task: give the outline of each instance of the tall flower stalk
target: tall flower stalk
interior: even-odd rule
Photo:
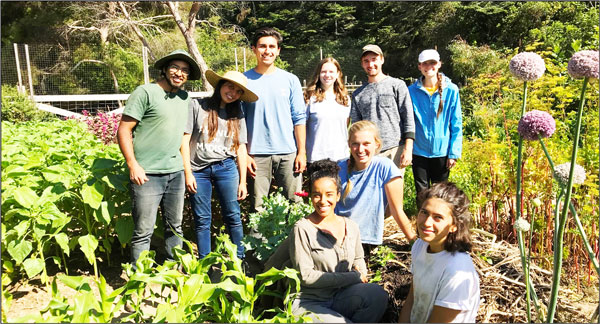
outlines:
[[[528,81],[534,81],[541,77],[545,71],[545,65],[543,59],[537,54],[529,52],[523,52],[514,56],[509,63],[509,68],[512,74],[519,79],[524,81],[523,86],[523,101],[520,118],[524,116],[526,108],[527,99]],[[528,261],[525,254],[525,248],[523,240],[523,230],[517,227],[517,237],[520,256],[524,275],[524,279],[526,287],[527,316],[528,322],[531,322],[531,294],[535,295],[533,300],[538,301],[530,279]],[[523,137],[520,135],[518,145],[517,166],[516,189],[516,215],[515,224],[521,224],[522,210],[522,165]],[[540,316],[539,312],[539,308],[536,302],[536,307],[538,310],[538,317]]]
[[[585,90],[590,79],[598,79],[599,73],[599,52],[587,50],[575,53],[568,63],[568,72],[574,78],[583,78],[583,83],[580,98],[580,104],[577,113],[573,146],[569,168],[569,174],[567,182],[564,188],[565,193],[563,205],[559,220],[559,227],[556,229],[553,268],[553,279],[552,286],[548,308],[547,322],[552,323],[554,319],[557,303],[558,291],[562,268],[563,250],[563,242],[565,227],[569,210],[571,205],[572,188],[575,174],[577,154],[581,129],[581,119],[585,102]]]

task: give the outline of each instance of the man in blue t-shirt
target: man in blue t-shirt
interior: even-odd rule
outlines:
[[[274,63],[281,50],[280,45],[282,41],[281,33],[272,28],[264,27],[257,30],[253,38],[252,50],[257,60],[257,66],[244,73],[248,79],[247,87],[260,98],[255,102],[244,102],[243,106],[246,119],[248,135],[248,172],[254,180],[250,186],[251,192],[251,203],[255,211],[262,207],[262,197],[268,194],[273,177],[276,185],[283,188],[283,194],[293,202],[301,199],[293,194],[301,189],[301,173],[306,169],[306,158],[305,141],[306,133],[305,124],[306,120],[304,99],[299,79],[294,75],[276,67]]]

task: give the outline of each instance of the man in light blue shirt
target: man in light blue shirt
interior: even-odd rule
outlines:
[[[282,35],[274,29],[263,27],[256,31],[253,39],[252,50],[258,62],[256,67],[244,73],[248,80],[247,87],[259,97],[258,101],[250,103],[244,102],[243,106],[246,119],[248,135],[248,172],[255,181],[248,187],[252,189],[251,203],[255,211],[262,207],[262,197],[268,194],[273,177],[276,185],[283,188],[283,194],[293,202],[301,199],[293,194],[301,189],[301,173],[306,169],[306,158],[305,141],[306,133],[305,124],[306,120],[304,99],[299,79],[295,75],[275,67],[274,63],[281,50]]]

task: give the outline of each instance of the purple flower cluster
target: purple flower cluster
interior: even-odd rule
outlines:
[[[512,74],[519,79],[525,81],[532,81],[536,80],[542,76],[546,69],[544,61],[538,54],[531,52],[523,52],[514,56],[511,60],[509,64],[509,68]]]
[[[555,178],[562,184],[566,185],[568,182],[571,165],[571,162],[566,162],[555,167]],[[586,178],[586,174],[585,169],[581,166],[575,163],[573,179],[573,184],[583,184]]]
[[[85,110],[82,112],[84,116],[83,121],[85,121],[88,127],[88,130],[98,137],[104,144],[108,145],[113,143],[117,143],[116,133],[121,119],[122,114],[115,114],[100,112],[95,116],[91,116],[87,110]]]
[[[599,52],[591,50],[584,50],[575,53],[571,58],[568,63],[567,69],[569,74],[574,78],[592,78],[599,79]]]
[[[554,132],[556,128],[556,124],[554,119],[549,113],[542,111],[537,110],[533,110],[526,113],[521,119],[518,124],[518,132],[524,139],[529,140],[538,140],[538,135],[544,138],[550,137]]]

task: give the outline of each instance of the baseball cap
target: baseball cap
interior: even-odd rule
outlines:
[[[431,60],[440,61],[440,56],[438,52],[436,50],[432,49],[426,49],[428,50],[424,50],[419,54],[418,58],[418,62],[421,63]]]
[[[377,54],[383,56],[383,53],[380,47],[376,45],[372,44],[368,44],[362,48],[362,52],[361,57],[365,55],[368,52],[372,52]]]

